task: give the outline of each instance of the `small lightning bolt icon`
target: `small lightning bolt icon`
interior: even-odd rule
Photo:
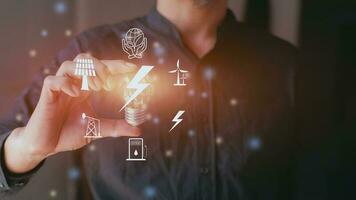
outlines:
[[[169,132],[173,130],[183,119],[180,119],[181,115],[183,115],[184,112],[186,112],[181,110],[179,111],[178,112],[173,119],[172,122],[176,122],[175,123],[171,129],[170,128]]]
[[[136,90],[129,98],[126,102],[125,105],[119,110],[121,111],[132,101],[141,93],[151,84],[147,83],[140,83],[141,80],[152,70],[154,66],[145,66],[145,65],[140,68],[140,69],[135,75],[132,80],[131,80],[127,86],[128,89],[136,89]]]

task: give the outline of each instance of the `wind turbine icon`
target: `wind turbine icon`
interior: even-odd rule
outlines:
[[[177,73],[177,82],[173,85],[176,86],[186,86],[185,82],[183,81],[188,78],[187,77],[186,75],[188,72],[189,71],[180,69],[180,61],[178,58],[177,64],[177,68],[174,70],[168,72],[171,73]]]

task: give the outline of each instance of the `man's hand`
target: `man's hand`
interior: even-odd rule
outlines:
[[[60,66],[56,76],[48,76],[44,81],[40,99],[26,127],[17,128],[10,134],[5,143],[4,149],[6,167],[12,172],[17,173],[23,173],[32,169],[40,163],[45,158],[58,152],[74,150],[82,147],[88,143],[84,135],[87,126],[81,122],[81,114],[85,113],[89,116],[96,116],[88,102],[89,92],[80,91],[81,77],[74,74],[75,68],[75,62],[67,61]],[[93,59],[97,77],[88,77],[90,90],[98,91],[102,89],[108,90],[112,89],[110,82],[113,76],[134,71],[136,69],[136,65],[119,60],[98,60],[87,54],[79,54],[76,59]],[[139,129],[129,125],[123,120],[101,119],[101,133],[103,137],[136,136],[140,134]]]

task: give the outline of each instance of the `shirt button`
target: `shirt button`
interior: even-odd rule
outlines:
[[[209,173],[209,169],[207,168],[200,168],[200,173],[203,174],[208,174]]]
[[[24,185],[24,183],[16,183],[15,186],[20,187]]]

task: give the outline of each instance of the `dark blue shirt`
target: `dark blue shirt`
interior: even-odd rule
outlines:
[[[15,113],[21,113],[21,117],[9,116],[7,120],[1,122],[0,143],[3,144],[7,136],[14,128],[26,125],[38,101],[44,77],[49,74],[54,74],[63,61],[73,59],[78,53],[87,52],[100,59],[120,59],[127,60],[127,55],[122,49],[122,40],[126,32],[131,28],[140,28],[148,39],[148,47],[141,59],[129,60],[139,65],[153,65],[153,90],[149,103],[149,120],[142,125],[144,143],[147,147],[146,162],[133,162],[125,161],[128,157],[128,138],[107,138],[95,141],[83,150],[84,167],[87,181],[94,199],[102,200],[119,199],[278,199],[290,199],[295,143],[294,145],[293,116],[295,49],[285,42],[270,35],[237,22],[231,11],[228,11],[218,30],[217,42],[213,50],[200,59],[186,47],[176,27],[155,10],[146,16],[117,24],[101,26],[87,31],[76,37],[67,48],[61,51],[51,65],[45,67],[35,80],[22,94],[18,100]],[[92,104],[98,116],[109,118],[124,118],[123,113],[119,111],[123,104],[120,92],[103,92],[92,94]],[[6,170],[1,155],[0,188],[4,191],[11,191],[21,188],[38,168],[24,175],[11,174]],[[178,58],[182,68],[190,72],[186,87],[174,87],[176,76],[167,72],[175,69]],[[169,131],[173,124],[172,120],[178,110],[186,110],[182,117],[183,121],[171,132]]]

